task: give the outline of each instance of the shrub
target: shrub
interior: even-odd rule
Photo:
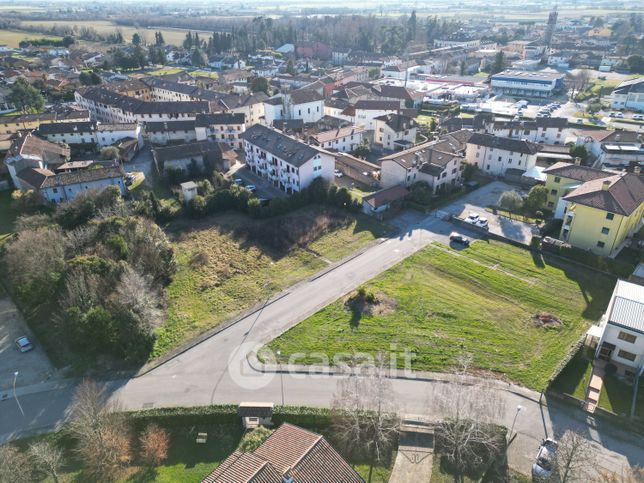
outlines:
[[[259,426],[252,431],[245,434],[241,441],[239,446],[239,450],[245,453],[249,453],[255,451],[272,433],[272,431],[262,426]]]
[[[140,450],[140,456],[142,460],[147,466],[152,467],[158,466],[168,458],[169,438],[165,430],[155,424],[150,424],[140,436],[139,438]]]

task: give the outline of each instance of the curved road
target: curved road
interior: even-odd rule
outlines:
[[[219,403],[237,403],[244,400],[284,402],[289,405],[328,406],[335,391],[337,376],[318,375],[259,373],[248,365],[247,354],[315,312],[433,241],[445,241],[453,226],[430,216],[402,235],[382,241],[353,258],[292,287],[287,294],[221,332],[139,378],[110,381],[105,386],[126,410],[167,406],[189,406]],[[637,437],[620,434],[585,417],[583,413],[555,403],[539,404],[539,393],[497,384],[496,394],[505,401],[506,413],[498,422],[510,427],[518,405],[523,407],[517,418],[515,429],[519,434],[510,447],[510,466],[528,474],[540,440],[547,435],[559,436],[570,428],[581,429],[593,442],[599,467],[618,472],[627,464],[644,466],[644,445]],[[23,418],[13,398],[0,403],[0,442],[30,431],[48,428],[63,421],[73,392],[73,383],[62,383],[59,387],[43,386],[18,390],[18,396],[25,413]],[[426,415],[436,419],[441,418],[432,404],[432,392],[440,382],[428,380],[406,380],[395,379],[393,383],[400,412]]]

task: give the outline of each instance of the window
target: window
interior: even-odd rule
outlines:
[[[552,189],[550,192],[551,195],[557,195],[557,191],[556,189]]]
[[[613,220],[614,218],[614,213],[610,213],[610,212],[606,214],[606,219],[609,220]]]
[[[560,183],[561,179],[561,178],[557,176],[557,177],[554,178],[554,182],[556,183]]]
[[[604,226],[601,230],[601,233],[605,235],[607,235],[609,232],[610,231],[609,228],[605,227]]]
[[[603,241],[598,241],[597,243],[597,247],[600,248],[604,248],[605,244]]]
[[[619,336],[618,334],[618,339],[631,343],[633,343],[636,341],[637,337],[634,335],[626,332],[620,331]]]
[[[637,358],[636,354],[631,353],[627,351],[621,350],[619,350],[617,355],[621,358],[631,361],[633,361]]]
[[[498,160],[499,162],[503,159],[502,158],[501,156],[498,156]]]

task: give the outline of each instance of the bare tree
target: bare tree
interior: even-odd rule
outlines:
[[[151,467],[157,466],[167,459],[169,444],[169,438],[165,430],[155,424],[150,424],[139,437],[140,451],[141,458],[145,464]]]
[[[33,480],[33,469],[27,456],[12,445],[4,445],[0,447],[0,482],[7,483],[31,483]]]
[[[77,452],[86,465],[86,470],[91,477],[98,481],[112,481],[118,478],[123,467],[131,460],[130,451],[130,440],[127,426],[124,416],[118,412],[120,408],[116,403],[107,401],[104,391],[95,383],[89,380],[84,380],[76,389],[72,405],[72,417],[69,429],[78,442]]]
[[[477,381],[470,381],[467,374],[472,362],[472,356],[467,354],[459,357],[459,365],[455,373],[454,381],[436,387],[431,401],[439,414],[445,415],[445,419],[436,426],[437,445],[455,471],[457,481],[462,481],[465,473],[472,468],[487,467],[505,445],[504,436],[492,425],[500,419],[505,411],[505,403],[495,395],[491,387]]]
[[[364,453],[370,462],[369,480],[375,464],[383,462],[390,453],[397,439],[399,423],[391,381],[387,378],[383,365],[382,358],[379,354],[375,365],[357,367],[353,364],[345,369],[349,375],[338,381],[332,404],[334,434],[346,453]]]
[[[159,292],[153,288],[150,277],[144,277],[131,267],[127,266],[123,271],[118,285],[113,298],[115,305],[133,314],[142,326],[143,332],[150,332],[161,323],[163,314],[159,307],[161,298]]]
[[[590,481],[589,474],[594,465],[594,454],[589,440],[588,440],[577,431],[573,430],[568,430],[559,441],[556,454],[556,468],[558,475],[558,482],[563,483],[569,483],[581,481]]]
[[[63,463],[63,451],[52,443],[47,441],[39,441],[31,444],[29,447],[28,453],[35,465],[36,469],[47,476],[51,477],[55,483],[59,482],[58,474],[59,470]]]

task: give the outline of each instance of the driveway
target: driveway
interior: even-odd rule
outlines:
[[[491,205],[495,205],[503,192],[511,190],[518,191],[523,194],[519,189],[506,183],[499,181],[494,181],[460,198],[441,210],[460,218],[465,218],[471,213],[476,213],[487,218],[490,232],[522,243],[529,244],[532,238],[533,234],[538,234],[538,229],[533,225],[517,220],[511,220],[505,217],[495,215],[489,212],[486,212],[486,208]]]
[[[11,300],[7,297],[1,297],[0,302],[0,400],[11,390],[16,370],[19,374],[16,379],[16,386],[33,385],[48,380],[52,376],[54,369],[49,360],[24,321],[21,315]],[[25,353],[18,352],[13,345],[16,338],[26,335],[35,346],[32,351]]]
[[[228,173],[232,179],[238,178],[242,180],[244,185],[253,184],[257,187],[255,194],[258,198],[263,198],[270,199],[280,197],[287,197],[286,193],[275,187],[267,180],[253,173],[243,164],[237,164],[231,168]]]
[[[145,178],[149,178],[150,173],[153,166],[153,160],[152,153],[150,148],[147,144],[143,149],[140,150],[131,162],[125,164],[125,168],[129,171],[138,172],[142,172]]]

